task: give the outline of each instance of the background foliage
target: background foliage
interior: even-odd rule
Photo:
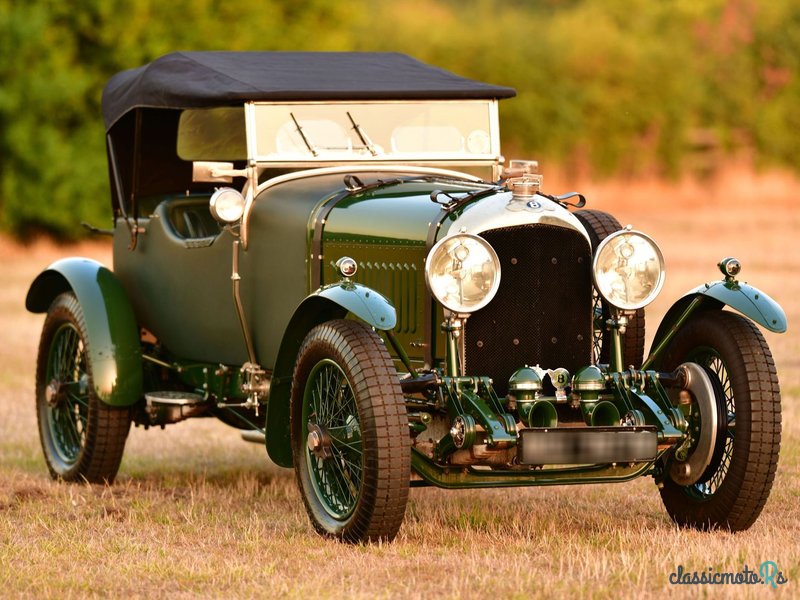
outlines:
[[[220,0],[0,0],[0,228],[22,237],[44,231],[66,239],[80,235],[79,222],[108,223],[108,187],[100,99],[103,83],[115,72],[140,65],[172,50],[398,50],[466,76],[515,87],[519,96],[500,105],[506,156],[530,156],[581,175],[670,176],[692,163],[703,148],[717,160],[744,152],[756,166],[775,165],[799,170],[800,132],[800,5],[794,0],[540,0],[531,3],[520,0],[338,0],[266,0],[250,6]]]

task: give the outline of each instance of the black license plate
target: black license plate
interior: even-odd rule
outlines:
[[[518,456],[521,464],[534,465],[568,465],[641,462],[655,460],[657,453],[657,433],[655,427],[581,427],[579,428],[528,428],[521,431],[518,446]]]

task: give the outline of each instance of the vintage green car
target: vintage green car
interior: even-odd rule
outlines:
[[[271,461],[294,470],[308,514],[319,533],[348,541],[392,539],[402,524],[410,485],[462,488],[621,482],[652,475],[671,518],[682,526],[743,530],[758,518],[772,487],[780,445],[780,396],[775,364],[759,328],[785,332],[786,314],[768,295],[738,280],[739,261],[721,260],[722,279],[703,284],[677,299],[658,328],[651,351],[644,357],[644,308],[661,291],[664,261],[655,241],[603,212],[585,209],[581,194],[547,195],[534,161],[504,161],[499,147],[498,100],[514,96],[514,89],[472,81],[395,53],[182,52],[112,77],[103,95],[113,214],[114,270],[86,258],[59,259],[35,279],[26,298],[28,310],[46,314],[37,363],[36,402],[42,447],[51,476],[67,481],[113,482],[131,424],[160,427],[189,418],[214,416],[266,446]]]

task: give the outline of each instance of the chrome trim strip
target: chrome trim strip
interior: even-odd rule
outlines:
[[[501,166],[505,161],[501,151],[500,140],[499,114],[498,109],[498,100],[494,99],[491,103],[490,108],[490,143],[495,152],[497,160],[493,166],[493,176],[495,180],[500,179],[502,170]]]
[[[246,138],[246,146],[248,162],[252,162],[255,160],[256,152],[256,132],[255,109],[255,103],[251,102],[247,102],[244,106],[245,112]]]

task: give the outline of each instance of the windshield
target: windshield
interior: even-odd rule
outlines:
[[[437,162],[453,165],[489,165],[498,163],[500,153],[497,120],[497,102],[493,100],[424,101],[249,103],[244,106],[184,110],[180,117],[177,145],[178,155],[185,160],[245,160],[251,157],[260,163],[293,166],[309,163],[375,162]]]
[[[259,162],[289,162],[394,161],[403,160],[426,161],[495,161],[499,154],[495,100],[482,101],[373,102],[252,104],[250,129],[252,133],[251,150]]]

